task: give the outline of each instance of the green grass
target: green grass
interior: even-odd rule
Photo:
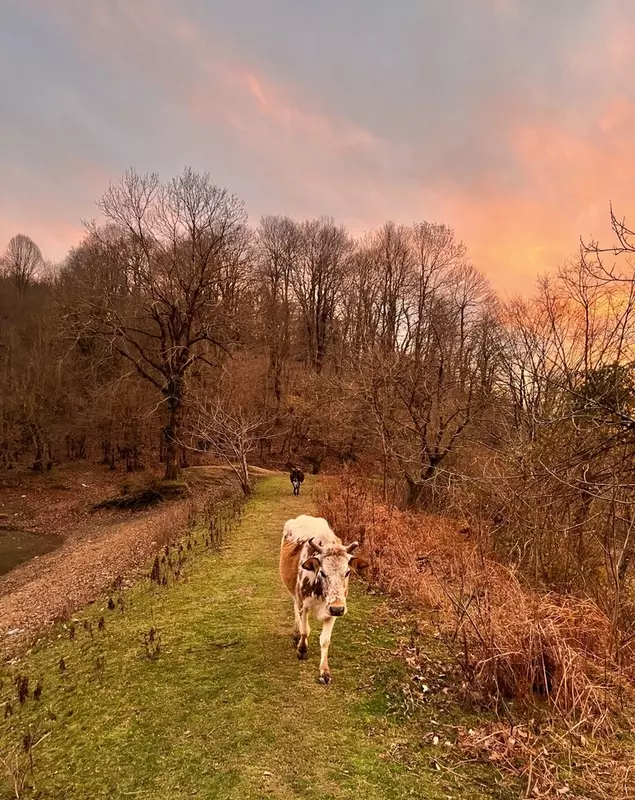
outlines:
[[[348,616],[336,623],[329,658],[334,681],[328,688],[318,684],[319,624],[313,626],[308,661],[297,661],[291,639],[292,607],[277,572],[279,539],[285,519],[313,509],[306,483],[301,497],[292,496],[286,477],[262,479],[246,508],[242,523],[233,530],[220,554],[197,550],[179,581],[167,588],[151,586],[147,580],[123,594],[124,610],[108,611],[104,600],[76,616],[93,622],[92,636],[78,622],[74,640],[62,626],[18,663],[4,669],[0,700],[9,701],[14,712],[0,725],[5,774],[0,776],[0,798],[16,797],[8,773],[13,764],[24,770],[27,760],[19,745],[30,729],[35,741],[45,736],[33,750],[34,769],[21,796],[47,798],[213,798],[326,800],[330,798],[438,798],[519,797],[500,788],[493,770],[461,768],[446,759],[429,735],[440,714],[459,714],[434,700],[411,718],[404,716],[401,688],[410,681],[405,663],[394,656],[399,630],[385,601],[354,588]],[[13,681],[17,673],[28,676],[31,689],[42,680],[42,696],[19,705]],[[151,626],[160,633],[161,649],[157,659],[149,659],[143,641]],[[96,622],[103,615],[106,629],[98,632]]]

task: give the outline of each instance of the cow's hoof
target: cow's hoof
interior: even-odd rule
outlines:
[[[330,672],[325,672],[320,675],[319,680],[320,684],[326,685],[330,684],[332,680]]]
[[[297,648],[297,656],[299,660],[306,660],[308,651],[308,648],[304,647],[305,648]]]

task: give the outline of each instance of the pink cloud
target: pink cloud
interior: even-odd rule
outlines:
[[[45,259],[58,262],[64,258],[72,245],[79,242],[85,233],[85,229],[79,224],[75,225],[71,223],[63,216],[53,216],[48,210],[45,217],[40,218],[29,211],[13,218],[5,217],[0,218],[0,254],[3,253],[9,241],[14,235],[21,233],[29,236],[40,248]]]
[[[307,202],[297,213],[328,213],[340,214],[347,202],[365,205],[384,194],[375,184],[375,171],[382,168],[389,159],[389,148],[369,131],[345,119],[317,110],[318,100],[305,89],[275,81],[256,65],[237,61],[228,43],[214,30],[196,28],[170,0],[137,0],[133,3],[95,1],[87,5],[75,0],[54,0],[50,7],[42,0],[29,0],[50,13],[71,32],[78,46],[107,60],[114,57],[133,60],[135,69],[140,69],[156,83],[171,102],[182,108],[189,123],[200,132],[207,127],[216,134],[221,128],[226,131],[229,146],[250,154],[253,162],[297,198],[304,196]]]
[[[578,97],[560,109],[541,102],[549,92],[545,86],[524,86],[522,97],[494,92],[473,104],[486,128],[499,135],[514,163],[514,179],[508,182],[477,164],[470,174],[416,181],[409,179],[400,148],[344,116],[325,112],[318,95],[293,83],[276,80],[258,64],[240,61],[217,31],[197,29],[170,0],[134,1],[27,0],[68,28],[80,47],[105,59],[130,59],[131,67],[149,76],[195,129],[211,136],[221,129],[246,170],[257,170],[251,179],[268,183],[274,191],[289,197],[286,207],[257,209],[264,212],[285,212],[299,217],[328,212],[345,221],[357,235],[389,218],[406,223],[424,218],[452,224],[465,241],[474,260],[505,291],[530,290],[537,273],[551,269],[575,253],[579,235],[605,235],[609,200],[626,216],[632,210],[633,146],[635,139],[635,105],[615,89],[616,79],[634,66],[631,44],[635,27],[627,17],[614,15],[612,3],[598,2],[594,27],[599,38],[592,52],[584,40],[562,53],[562,73],[574,77],[582,89],[591,86],[599,99],[589,119],[575,113]],[[90,202],[98,197],[111,177],[96,166],[83,165],[85,184],[95,190]],[[485,0],[488,7],[505,17],[523,13],[519,0]],[[420,147],[442,146],[423,142]]]
[[[63,259],[71,247],[79,242],[86,232],[82,222],[94,218],[97,212],[95,201],[102,193],[114,176],[97,164],[78,157],[70,157],[67,164],[51,174],[35,176],[16,166],[8,167],[5,171],[5,180],[9,186],[18,187],[11,195],[10,205],[0,215],[0,253],[4,250],[11,237],[18,233],[29,235],[39,246],[45,258],[56,262]],[[72,184],[72,195],[66,192],[65,180]]]

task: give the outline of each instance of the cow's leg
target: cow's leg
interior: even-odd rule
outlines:
[[[331,639],[331,635],[335,621],[335,617],[329,617],[324,621],[320,637],[321,656],[320,665],[320,682],[326,684],[330,683],[331,676],[328,664],[328,651]]]
[[[294,644],[296,648],[299,643],[300,639],[300,615],[299,611],[298,604],[294,597],[294,617],[293,636]]]
[[[310,632],[310,628],[308,618],[308,609],[303,607],[299,609],[299,628],[300,638],[297,647],[297,655],[300,660],[304,660],[306,657],[308,649],[308,637]]]

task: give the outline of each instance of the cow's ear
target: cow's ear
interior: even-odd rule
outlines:
[[[369,562],[365,559],[361,557],[353,557],[349,563],[350,567],[357,572],[362,571],[369,567]]]
[[[320,564],[318,558],[312,557],[302,563],[302,568],[308,571],[316,572],[320,568]]]

